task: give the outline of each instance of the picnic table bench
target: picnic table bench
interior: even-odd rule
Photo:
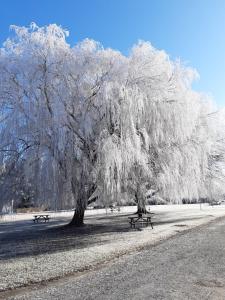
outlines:
[[[138,214],[138,216],[132,216],[128,217],[130,225],[131,225],[131,228],[135,228],[136,224],[140,223],[143,227],[143,225],[149,226],[147,225],[151,225],[152,230],[153,228],[153,224],[151,219],[151,215],[155,213],[149,213],[147,214]]]
[[[34,222],[35,223],[39,223],[37,222],[42,221],[47,222],[48,220],[48,223],[50,218],[49,215],[45,214],[40,214],[42,215],[34,215],[33,223]]]
[[[110,211],[112,212],[116,211],[120,212],[120,207],[110,207]]]

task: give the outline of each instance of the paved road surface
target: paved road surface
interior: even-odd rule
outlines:
[[[198,300],[207,299],[214,300],[221,299],[225,300],[225,219],[220,220],[209,225],[195,229],[184,234],[180,234],[155,246],[138,253],[126,256],[97,270],[89,272],[78,277],[65,278],[56,282],[51,283],[44,287],[29,288],[16,296],[13,296],[7,299],[61,299],[65,300],[69,299],[73,300],[98,299],[104,300],[157,299],[176,300],[194,299]]]

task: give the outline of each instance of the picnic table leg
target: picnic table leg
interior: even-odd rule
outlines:
[[[151,216],[148,220],[148,223],[150,223],[152,230],[153,228],[153,224],[151,220]]]
[[[131,223],[129,224],[131,224],[131,228],[135,228],[135,223],[133,222]]]

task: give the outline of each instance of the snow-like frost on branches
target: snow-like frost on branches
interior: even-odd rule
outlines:
[[[192,81],[198,78],[197,72],[178,61],[172,61],[165,51],[155,49],[149,42],[140,41],[134,45],[128,57],[112,49],[104,49],[100,43],[87,39],[71,47],[66,41],[69,32],[54,24],[39,28],[34,22],[28,27],[10,26],[15,34],[5,42],[0,52],[0,94],[1,150],[0,154],[1,174],[0,192],[4,203],[16,197],[19,203],[23,194],[15,196],[14,190],[20,189],[39,205],[44,205],[54,208],[64,208],[74,206],[81,211],[85,209],[91,196],[98,194],[99,200],[107,205],[113,202],[119,202],[123,195],[135,200],[140,207],[145,205],[147,191],[153,190],[167,201],[178,203],[183,199],[218,198],[224,193],[224,112],[216,110],[208,96],[192,90]]]

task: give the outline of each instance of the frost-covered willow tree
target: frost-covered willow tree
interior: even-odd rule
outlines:
[[[74,217],[72,222],[78,225],[83,222],[84,211],[87,205],[87,200],[96,188],[95,177],[95,165],[97,161],[97,148],[102,130],[108,126],[105,117],[110,105],[104,101],[104,95],[110,82],[110,78],[117,75],[124,59],[119,53],[111,50],[104,50],[97,42],[86,40],[72,48],[65,42],[66,32],[56,25],[40,28],[33,24],[28,28],[13,27],[16,34],[13,39],[8,39],[1,50],[1,63],[2,83],[1,87],[2,103],[8,107],[1,110],[4,116],[4,130],[2,130],[2,152],[5,158],[10,151],[16,156],[13,162],[17,163],[23,160],[25,165],[26,178],[36,177],[35,190],[40,201],[47,200],[46,197],[53,197],[53,202],[74,203],[76,208]],[[49,195],[49,189],[52,195]]]
[[[105,49],[98,43],[87,39],[72,47],[66,42],[67,31],[55,25],[40,27],[32,23],[29,28],[12,26],[15,35],[6,41],[0,53],[0,58],[1,158],[1,182],[9,182],[1,185],[1,192],[10,197],[4,190],[10,188],[10,183],[23,192],[32,195],[38,205],[45,204],[50,207],[59,208],[75,206],[75,212],[71,224],[79,225],[83,224],[84,212],[89,202],[96,198],[90,195],[97,195],[103,203],[119,202],[124,194],[135,199],[139,211],[145,211],[146,190],[153,190],[170,202],[180,202],[182,198],[197,199],[204,197],[212,198],[223,193],[224,179],[224,120],[222,112],[216,112],[206,97],[192,90],[191,84],[197,73],[178,62],[171,61],[165,52],[154,49],[149,43],[141,42],[134,46],[129,56],[124,56],[120,53],[111,49]],[[23,182],[17,179],[23,172]],[[25,186],[32,186],[28,191]]]
[[[207,182],[209,177],[215,179],[215,174],[210,176],[213,168],[211,157],[215,157],[214,152],[218,153],[216,167],[221,181],[216,184],[221,188],[220,195],[223,193],[224,179],[223,173],[224,163],[224,118],[214,118],[214,109],[207,97],[192,90],[191,84],[197,75],[195,71],[185,67],[179,62],[171,62],[165,52],[156,50],[148,43],[141,42],[134,47],[126,63],[125,81],[114,86],[110,98],[119,100],[113,101],[116,106],[114,113],[115,122],[120,130],[120,135],[112,135],[105,139],[100,147],[104,154],[100,160],[104,165],[101,169],[106,179],[99,181],[106,183],[110,194],[115,198],[122,190],[129,191],[133,196],[138,204],[138,211],[145,211],[146,189],[155,190],[168,201],[179,203],[183,198],[196,199],[209,196],[209,186]]]

